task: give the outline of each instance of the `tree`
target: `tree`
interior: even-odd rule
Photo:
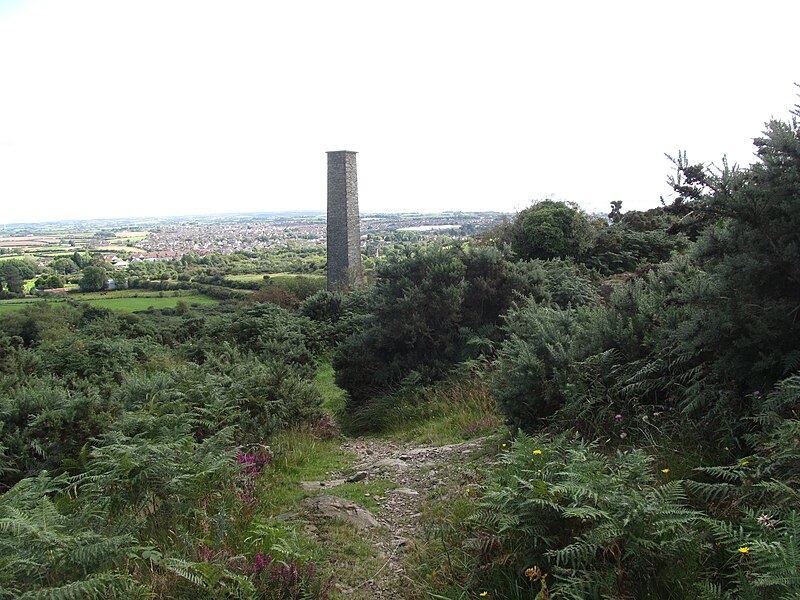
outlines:
[[[107,275],[106,270],[102,267],[90,266],[83,269],[80,284],[81,288],[86,291],[103,291],[106,287]]]
[[[515,221],[512,248],[523,259],[579,258],[592,246],[594,231],[586,215],[575,207],[563,202],[547,200],[537,203],[521,212]]]
[[[36,272],[34,267],[29,260],[8,260],[0,262],[0,289],[4,282],[10,292],[19,294],[23,293],[24,281],[34,276]]]
[[[58,288],[63,287],[63,282],[61,278],[57,275],[50,275],[48,276],[42,276],[38,278],[35,282],[35,288],[42,290]]]
[[[715,357],[715,366],[723,379],[746,390],[762,389],[789,375],[800,366],[800,322],[797,317],[800,300],[800,125],[798,108],[791,123],[774,120],[768,123],[763,136],[754,140],[759,161],[745,170],[723,164],[723,169],[714,170],[697,165],[680,164],[682,178],[676,178],[676,191],[682,195],[695,223],[707,225],[697,243],[695,259],[710,276],[709,294],[698,303],[697,336],[686,343],[701,347]]]
[[[608,216],[610,221],[615,224],[619,223],[622,217],[622,211],[621,213],[622,205],[622,201],[611,201],[611,210]]]
[[[75,251],[70,259],[75,263],[80,269],[89,264],[89,260],[88,253],[85,255],[80,254],[79,252]]]
[[[79,269],[78,265],[72,259],[63,257],[55,259],[50,265],[50,267],[55,273],[64,275],[77,272]]]

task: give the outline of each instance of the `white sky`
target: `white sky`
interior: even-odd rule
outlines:
[[[77,218],[326,209],[326,150],[357,150],[361,212],[405,210],[516,210],[544,197],[574,201],[589,209],[607,210],[610,200],[623,200],[623,210],[650,208],[670,192],[664,181],[671,168],[664,155],[686,148],[690,161],[718,162],[723,154],[744,165],[752,162],[752,140],[771,116],[786,120],[797,101],[800,1],[567,1],[371,0],[0,0],[0,223]]]

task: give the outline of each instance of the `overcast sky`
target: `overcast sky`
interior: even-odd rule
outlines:
[[[376,0],[0,0],[0,223],[77,218],[326,209],[326,150],[358,150],[360,211],[518,210],[541,198],[570,200],[590,210],[606,210],[612,200],[623,200],[623,210],[650,208],[670,192],[665,182],[671,166],[663,154],[685,149],[692,162],[718,162],[725,153],[733,163],[748,164],[753,160],[752,140],[771,117],[786,119],[797,101],[799,1],[592,1],[580,2],[435,0],[392,2]]]

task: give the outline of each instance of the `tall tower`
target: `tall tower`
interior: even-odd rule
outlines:
[[[360,284],[362,280],[362,269],[360,247],[360,232],[358,202],[356,159],[356,151],[332,151],[328,153],[327,188],[327,284],[330,291],[345,289]]]

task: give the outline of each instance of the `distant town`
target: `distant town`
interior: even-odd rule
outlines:
[[[1,225],[0,230],[0,253],[5,257],[29,257],[44,265],[57,257],[76,250],[102,253],[107,262],[118,268],[124,268],[133,262],[148,261],[179,260],[185,255],[205,256],[213,254],[222,255],[276,248],[324,247],[326,243],[326,217],[324,213],[263,213],[230,214],[144,219],[138,218]],[[491,212],[446,212],[433,214],[410,213],[394,214],[366,214],[361,217],[362,248],[367,255],[378,255],[382,246],[395,243],[399,239],[424,239],[444,235],[460,237],[474,234],[506,220],[510,215]]]

